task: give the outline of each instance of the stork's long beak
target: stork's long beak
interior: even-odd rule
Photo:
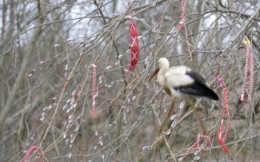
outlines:
[[[149,82],[156,74],[157,76],[158,71],[159,73],[159,68],[155,69],[155,70],[152,74],[148,79]]]

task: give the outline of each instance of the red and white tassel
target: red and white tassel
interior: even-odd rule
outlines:
[[[130,25],[129,29],[130,37],[130,48],[131,56],[130,67],[125,71],[129,72],[133,71],[135,68],[138,62],[139,56],[139,49],[138,32],[137,27],[135,21],[130,17],[129,16],[129,21]]]
[[[31,155],[34,151],[36,151],[40,153],[39,160],[40,162],[44,162],[43,152],[40,147],[36,146],[31,146],[26,152],[24,156],[21,161],[22,162],[28,162]]]
[[[92,107],[91,111],[92,113],[92,117],[96,117],[96,106],[95,108],[96,104],[95,99],[98,93],[97,90],[96,74],[96,65],[94,64],[92,64]]]
[[[224,100],[224,109],[221,116],[221,119],[217,133],[219,143],[221,144],[224,151],[228,154],[229,154],[229,148],[226,146],[225,141],[229,132],[230,128],[231,119],[230,118],[230,113],[228,107],[228,89],[225,83],[224,79],[219,76],[217,76],[216,79],[222,86],[223,88],[224,94],[223,92]],[[224,122],[225,117],[227,119],[227,123],[225,125]],[[226,125],[225,132],[224,129],[224,125],[225,127]],[[224,130],[224,135],[223,137],[222,135],[223,133]]]
[[[243,101],[244,101],[245,88],[249,80],[249,87],[248,96],[249,100],[251,100],[253,94],[254,80],[254,67],[253,52],[250,40],[245,36],[243,42],[243,43],[246,47],[245,59],[244,74],[243,82],[241,90],[241,96],[240,100]],[[248,78],[248,69],[250,73],[249,74],[249,79]]]
[[[184,26],[185,22],[185,12],[186,4],[186,0],[182,0],[181,3],[181,20],[177,27],[178,31],[179,30]]]

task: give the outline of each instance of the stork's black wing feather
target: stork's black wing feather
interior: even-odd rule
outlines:
[[[205,79],[198,74],[194,72],[190,72],[192,73],[187,73],[187,75],[191,76],[194,80],[194,82],[192,84],[176,87],[173,88],[177,91],[179,91],[185,94],[190,95],[201,97],[207,97],[214,100],[218,100],[219,98],[217,94],[211,89],[206,85],[205,80]]]
[[[206,82],[204,78],[199,74],[195,72],[192,71],[190,72],[185,73],[188,75],[196,81],[202,84],[205,84]]]

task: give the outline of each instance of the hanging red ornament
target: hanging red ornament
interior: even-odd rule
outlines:
[[[131,18],[129,18],[130,26],[129,30],[130,36],[130,49],[131,59],[130,66],[127,70],[127,72],[130,72],[134,70],[138,62],[139,56],[139,47],[138,36],[138,32],[135,21]]]

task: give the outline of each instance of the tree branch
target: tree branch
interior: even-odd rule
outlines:
[[[13,102],[18,91],[21,85],[31,59],[31,58],[33,55],[35,49],[34,48],[37,40],[40,36],[42,31],[42,27],[39,25],[42,24],[45,18],[45,13],[43,10],[44,7],[43,6],[39,12],[39,19],[38,23],[39,27],[36,29],[35,30],[31,40],[30,45],[28,49],[26,55],[25,53],[24,57],[20,70],[16,79],[13,86],[6,103],[0,114],[0,132],[2,133],[4,123],[5,123],[7,116],[13,104]],[[40,2],[37,3],[41,4]]]

